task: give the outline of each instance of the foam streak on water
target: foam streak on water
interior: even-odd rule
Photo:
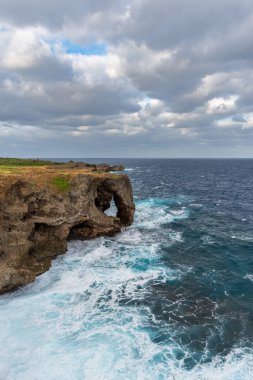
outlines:
[[[188,232],[195,220],[199,220],[205,203],[203,197],[195,199],[190,194],[166,196],[154,193],[137,200],[135,224],[114,238],[99,238],[92,241],[74,241],[69,243],[68,252],[54,261],[51,270],[37,278],[34,284],[26,286],[11,294],[0,296],[0,338],[2,343],[0,347],[0,379],[13,380],[80,380],[120,380],[126,379],[149,380],[185,379],[230,380],[251,379],[253,371],[253,356],[250,339],[250,311],[247,307],[246,291],[252,284],[250,271],[239,278],[245,288],[238,296],[230,283],[224,288],[223,284],[227,269],[222,267],[217,249],[217,239],[209,225],[199,234],[200,229]],[[139,177],[132,168],[132,180],[135,186],[140,186]],[[227,257],[233,265],[236,253],[231,251]],[[209,263],[211,252],[215,260],[216,265]],[[232,244],[245,244],[239,240]],[[197,255],[196,262],[191,258]],[[221,230],[219,234],[229,233]]]

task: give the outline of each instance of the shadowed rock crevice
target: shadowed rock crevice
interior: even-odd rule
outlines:
[[[31,182],[18,179],[7,188],[5,194],[0,195],[0,292],[5,292],[14,289],[18,286],[32,282],[38,274],[42,273],[49,269],[53,258],[66,252],[67,246],[67,240],[76,239],[88,239],[106,235],[109,236],[121,231],[122,227],[128,226],[133,222],[134,208],[132,190],[129,178],[125,175],[114,175],[107,172],[102,175],[80,174],[71,177],[70,186],[66,192],[60,192],[50,187],[44,186],[37,188]],[[106,215],[105,211],[109,209],[110,205],[113,199],[117,208],[117,214],[113,216]]]
[[[82,222],[78,224],[73,226],[70,230],[67,239],[70,240],[76,240],[83,239],[83,240],[92,238],[94,234],[94,225],[93,227],[92,223],[86,222]]]

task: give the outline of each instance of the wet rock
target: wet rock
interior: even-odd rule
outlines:
[[[121,231],[122,227],[129,226],[133,221],[134,207],[131,184],[127,175],[114,175],[105,173],[101,175],[91,174],[78,174],[72,177],[70,189],[65,192],[58,192],[47,186],[37,189],[30,180],[18,179],[5,188],[5,193],[0,196],[0,289],[1,293],[14,289],[18,286],[33,282],[35,277],[49,269],[53,258],[66,252],[68,239],[88,239],[106,235],[112,235]],[[110,202],[114,199],[117,209],[117,216],[108,216],[103,212],[110,207]]]

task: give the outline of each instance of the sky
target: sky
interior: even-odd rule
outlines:
[[[0,0],[0,156],[31,157],[141,157],[181,158],[253,157],[253,0],[42,0]]]

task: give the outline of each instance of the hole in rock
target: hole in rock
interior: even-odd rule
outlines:
[[[70,229],[67,240],[68,240],[87,239],[91,237],[94,231],[94,228],[87,222],[83,222],[76,225],[75,225]]]
[[[113,198],[110,203],[110,205],[108,209],[104,212],[107,216],[111,216],[116,217],[117,215],[117,211],[118,213],[117,207]]]
[[[118,210],[114,200],[115,196],[114,192],[109,188],[108,184],[103,184],[97,188],[97,196],[95,199],[95,204],[98,209],[107,215],[116,217]]]

